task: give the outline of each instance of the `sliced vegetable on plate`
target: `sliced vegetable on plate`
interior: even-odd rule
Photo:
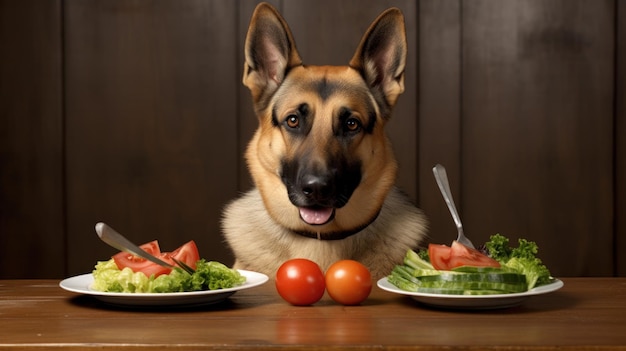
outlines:
[[[192,240],[188,242],[172,252],[161,252],[158,240],[154,240],[140,246],[141,249],[154,256],[172,265],[175,265],[174,259],[183,262],[192,268],[196,270],[196,263],[200,258],[196,243]],[[167,268],[145,259],[126,252],[122,251],[112,257],[117,267],[121,270],[127,267],[134,272],[143,272],[148,278],[152,275],[159,276],[163,274],[169,274],[173,269]]]
[[[485,252],[467,247],[455,241],[450,246],[434,244],[429,245],[427,252],[408,251],[402,264],[396,266],[387,278],[388,282],[402,290],[413,292],[453,295],[490,295],[526,292],[538,286],[553,282],[550,272],[536,255],[538,251],[537,244],[523,239],[519,239],[519,246],[515,248],[509,247],[509,240],[499,234],[491,236],[490,241],[485,244]]]
[[[464,266],[489,267],[500,268],[501,266],[499,262],[475,249],[466,246],[454,240],[450,247],[445,245],[433,244],[429,244],[428,251],[431,263],[436,270],[450,270],[454,268]]]

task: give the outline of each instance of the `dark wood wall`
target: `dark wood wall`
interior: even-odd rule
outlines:
[[[106,259],[115,251],[99,241],[92,227],[99,221],[107,222],[137,242],[158,239],[166,250],[192,239],[197,241],[203,257],[231,263],[233,259],[221,236],[219,226],[221,207],[251,185],[242,155],[256,124],[247,90],[241,85],[243,40],[256,1],[208,0],[0,0],[0,278],[62,277],[90,271],[96,260]],[[448,244],[457,233],[433,179],[431,168],[436,162],[446,165],[467,234],[479,243],[495,233],[537,241],[541,256],[556,276],[626,275],[626,140],[626,1],[542,0],[461,1],[457,0],[340,0],[273,1],[290,24],[306,64],[346,64],[367,26],[385,8],[396,5],[405,13],[409,47],[406,88],[388,130],[401,165],[398,183],[432,220],[429,241]]]

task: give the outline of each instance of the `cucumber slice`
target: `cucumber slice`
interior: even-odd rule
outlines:
[[[387,277],[389,283],[403,290],[414,292],[418,291],[420,287],[420,284],[406,279],[399,275],[394,272],[392,274]]]
[[[423,283],[440,281],[459,282],[479,282],[502,283],[522,283],[526,284],[526,278],[523,274],[505,272],[495,273],[497,272],[485,273],[463,273],[445,271],[441,271],[439,275],[433,276],[424,276],[416,277]]]
[[[419,289],[427,288],[457,290],[489,290],[498,291],[501,293],[523,292],[527,290],[527,286],[525,282],[521,283],[510,283],[488,282],[465,282],[443,281],[434,281],[423,283],[419,287]]]
[[[406,266],[400,265],[396,265],[392,271],[392,275],[395,276],[399,277],[412,282],[418,284],[420,283],[418,279],[413,274],[414,270],[411,268]]]
[[[494,267],[484,267],[464,266],[459,266],[461,267],[456,267],[451,270],[452,271],[456,272],[469,273],[498,273],[511,272],[515,273],[517,271],[514,271],[505,267],[496,268]]]
[[[435,288],[424,288],[420,287],[417,291],[423,293],[441,294],[454,295],[490,295],[501,294],[504,292],[497,290],[471,290],[457,289]]]
[[[418,254],[414,251],[412,250],[408,250],[405,257],[404,262],[405,265],[415,269],[431,270],[435,270],[431,263],[424,260],[420,258]]]

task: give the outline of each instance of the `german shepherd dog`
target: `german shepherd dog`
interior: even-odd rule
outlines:
[[[319,264],[323,270],[339,259],[356,259],[369,268],[374,279],[388,275],[394,266],[401,262],[408,249],[417,247],[426,230],[426,218],[395,185],[397,163],[384,129],[398,97],[404,90],[404,73],[407,49],[403,15],[397,8],[388,9],[375,20],[364,35],[348,66],[312,66],[303,64],[286,21],[270,4],[262,3],[254,10],[245,43],[245,60],[243,82],[250,90],[259,126],[247,148],[246,161],[256,187],[225,207],[222,225],[226,241],[235,254],[235,268],[261,272],[273,277],[281,264],[291,258],[307,258]]]

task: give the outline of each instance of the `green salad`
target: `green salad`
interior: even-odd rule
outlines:
[[[173,269],[169,274],[163,274],[156,277],[153,275],[149,277],[141,272],[134,272],[127,267],[120,270],[113,259],[106,261],[101,261],[97,263],[93,272],[94,281],[90,289],[106,292],[133,293],[160,293],[183,292],[231,288],[243,284],[247,279],[238,272],[217,261],[207,261],[203,259],[198,260],[195,273],[190,274],[178,268]]]

